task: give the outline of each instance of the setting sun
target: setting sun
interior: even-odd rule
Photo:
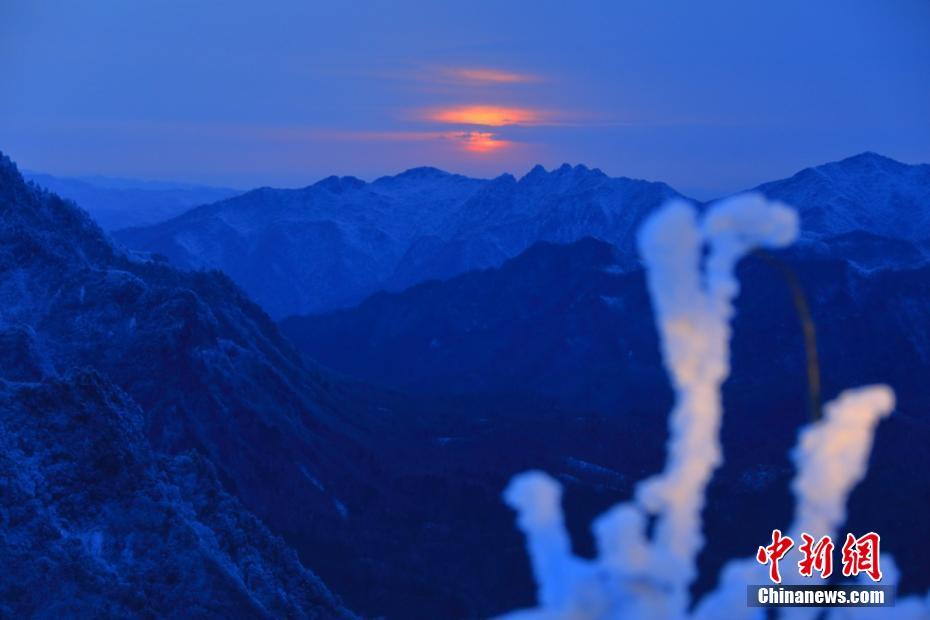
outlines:
[[[509,141],[496,138],[495,133],[485,132],[461,132],[456,134],[456,138],[460,140],[465,150],[476,153],[487,153],[497,151],[512,144]]]

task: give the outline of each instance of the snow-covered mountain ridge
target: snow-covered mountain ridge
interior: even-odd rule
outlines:
[[[631,235],[646,215],[679,192],[663,183],[609,177],[599,170],[566,164],[549,172],[538,165],[521,178],[506,174],[490,180],[471,179],[432,168],[417,168],[368,183],[353,177],[330,177],[297,191],[261,188],[215,204],[201,206],[159,225],[116,231],[115,238],[130,249],[161,254],[181,268],[223,270],[273,317],[319,312],[353,305],[378,290],[397,291],[430,279],[444,279],[475,269],[499,266],[539,241],[569,243],[590,235],[618,247],[623,269],[637,266]],[[930,165],[906,165],[870,152],[802,171],[791,177],[759,186],[756,190],[797,207],[802,217],[802,246],[820,255],[841,255],[869,268],[891,264],[919,264],[930,255]],[[863,236],[863,243],[849,243],[857,235]]]

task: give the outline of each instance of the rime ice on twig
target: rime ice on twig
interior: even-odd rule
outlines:
[[[781,247],[795,240],[798,232],[797,216],[791,209],[757,195],[742,195],[714,205],[699,223],[694,208],[679,200],[666,205],[643,224],[638,243],[647,269],[647,280],[660,334],[664,361],[677,397],[671,415],[667,462],[662,473],[638,484],[635,501],[616,506],[596,520],[593,527],[600,555],[592,562],[572,556],[560,506],[561,486],[541,471],[516,476],[505,493],[506,502],[518,512],[539,590],[539,607],[508,614],[508,620],[553,619],[576,620],[667,619],[688,617],[687,587],[696,575],[695,558],[703,543],[700,518],[708,482],[721,460],[719,433],[722,412],[719,388],[729,373],[729,323],[739,286],[734,274],[736,263],[755,247]],[[793,529],[834,531],[843,519],[847,494],[864,475],[876,423],[893,408],[893,394],[888,387],[876,386],[847,391],[827,407],[825,419],[803,431],[794,455],[799,470],[793,487],[799,500]],[[731,561],[722,572],[719,589],[706,597],[692,616],[696,618],[762,618],[763,609],[746,607],[746,584],[760,581],[759,565],[752,559]],[[654,538],[646,539],[644,527],[649,514],[657,518]],[[916,609],[925,609],[924,602],[909,602]]]
[[[826,407],[823,421],[806,428],[801,433],[793,455],[798,472],[791,486],[798,500],[791,535],[799,538],[801,532],[835,535],[846,518],[845,506],[847,497],[853,487],[865,477],[875,427],[880,419],[888,415],[894,407],[894,393],[886,386],[878,385],[845,391]]]
[[[888,415],[894,407],[894,394],[887,386],[877,385],[844,391],[838,398],[826,405],[824,418],[802,430],[793,454],[797,472],[792,484],[796,499],[795,516],[788,535],[799,542],[802,531],[818,537],[826,535],[836,538],[837,530],[845,520],[845,504],[852,489],[865,475],[875,427],[880,419]],[[698,609],[698,618],[715,618],[722,614],[733,619],[756,617],[760,610],[746,607],[746,585],[759,582],[758,565],[753,558],[730,561],[724,568],[718,589],[703,600]],[[821,610],[814,608],[793,608],[782,610],[782,618],[800,620],[817,617]],[[785,583],[806,583],[796,572],[785,574]]]
[[[700,514],[704,505],[704,493],[711,476],[721,460],[719,433],[722,411],[719,387],[729,374],[729,323],[738,286],[734,273],[735,265],[746,253],[757,247],[782,247],[795,239],[799,228],[795,212],[778,203],[770,203],[758,195],[744,195],[715,204],[698,227],[692,206],[680,201],[669,204],[647,221],[639,235],[640,252],[647,267],[647,279],[657,318],[664,359],[676,393],[676,402],[671,415],[667,462],[663,473],[640,484],[636,499],[649,512],[658,516],[654,548],[660,559],[661,573],[671,586],[675,609],[683,610],[687,603],[687,587],[696,575],[695,558],[702,545]],[[701,269],[701,252],[705,243],[710,253]]]

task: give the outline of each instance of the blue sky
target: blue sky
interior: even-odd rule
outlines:
[[[301,186],[331,174],[350,174],[368,179],[424,164],[478,176],[525,173],[534,164],[585,163],[611,174],[661,180],[703,199],[790,174],[803,167],[870,149],[907,162],[930,162],[930,3],[926,0],[807,2],[287,2],[56,2],[5,0],[0,4],[0,64],[4,77],[0,108],[0,148],[26,168],[65,175],[93,174],[231,185]]]

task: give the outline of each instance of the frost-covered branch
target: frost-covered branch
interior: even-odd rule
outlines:
[[[673,609],[682,610],[687,606],[687,587],[696,575],[695,558],[703,543],[700,518],[707,484],[722,458],[719,431],[722,414],[720,386],[729,374],[729,323],[739,285],[733,271],[738,260],[755,247],[781,247],[793,241],[798,231],[797,215],[790,209],[754,194],[725,200],[712,208],[698,226],[693,207],[681,201],[670,203],[644,224],[639,236],[639,249],[648,269],[647,279],[657,318],[664,359],[677,396],[670,420],[670,436],[666,466],[661,474],[640,484],[636,499],[647,512],[658,516],[653,547],[663,576],[672,589]],[[702,270],[701,259],[704,246],[710,250]]]
[[[722,413],[720,387],[729,374],[730,321],[739,287],[735,274],[736,262],[756,247],[784,247],[799,234],[795,211],[751,193],[715,204],[700,220],[692,206],[679,200],[667,204],[642,225],[638,245],[647,269],[647,280],[661,339],[663,359],[675,392],[665,469],[637,486],[634,500],[611,508],[592,524],[600,555],[592,562],[572,556],[562,517],[560,484],[540,471],[515,476],[503,497],[519,514],[518,523],[524,533],[539,592],[539,607],[508,614],[507,619],[553,619],[594,620],[763,617],[762,609],[746,607],[746,584],[760,582],[760,567],[753,558],[731,562],[723,569],[718,590],[705,597],[693,614],[688,613],[688,587],[696,576],[696,557],[703,543],[701,517],[709,480],[722,459],[720,428]],[[799,501],[791,532],[811,531],[819,535],[835,532],[845,518],[845,504],[852,487],[864,477],[875,426],[893,407],[893,394],[888,387],[874,386],[845,392],[827,406],[825,418],[802,431],[794,456],[798,472],[792,487]],[[646,537],[647,518],[656,517],[654,536]],[[925,602],[908,602],[923,610]]]

